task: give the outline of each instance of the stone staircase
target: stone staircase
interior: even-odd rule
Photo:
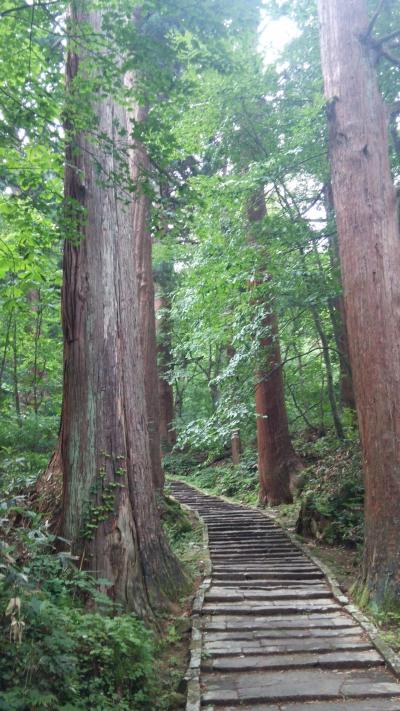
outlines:
[[[199,611],[198,633],[201,641],[200,684],[198,698],[188,702],[188,709],[201,708],[205,711],[308,711],[400,711],[400,685],[372,644],[366,633],[335,597],[321,569],[300,550],[280,527],[259,510],[229,503],[217,497],[208,496],[181,482],[172,482],[172,493],[177,500],[196,510],[207,524],[212,571],[211,581]]]

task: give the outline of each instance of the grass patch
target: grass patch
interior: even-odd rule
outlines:
[[[235,466],[225,460],[209,465],[193,460],[191,464],[187,454],[174,454],[169,456],[166,465],[167,476],[171,479],[179,479],[195,486],[210,494],[224,496],[238,502],[257,505],[259,486],[255,452],[251,451],[245,453],[240,464]]]

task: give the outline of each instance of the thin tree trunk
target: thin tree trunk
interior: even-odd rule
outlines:
[[[299,460],[294,451],[290,439],[285,402],[283,375],[277,320],[271,304],[266,304],[263,325],[267,335],[260,339],[260,363],[255,376],[255,396],[257,427],[258,465],[260,484],[260,501],[272,505],[291,502],[290,478],[299,465]],[[248,209],[248,216],[253,232],[257,229],[257,225],[266,215],[264,192],[260,190],[252,199]],[[256,238],[251,234],[251,241],[256,243]]]
[[[175,417],[174,400],[173,389],[168,380],[167,374],[171,364],[171,349],[170,326],[168,315],[169,311],[169,303],[168,298],[164,295],[160,294],[155,297],[155,309],[159,317],[156,322],[157,337],[158,365],[158,382],[160,409],[160,435],[162,451],[168,452],[176,443],[176,432],[172,424]]]
[[[33,403],[34,411],[37,416],[39,408],[38,391],[38,355],[39,345],[41,334],[42,322],[43,314],[43,310],[40,304],[37,309],[36,317],[35,336],[34,354],[33,383]]]
[[[329,345],[327,337],[321,322],[317,307],[313,304],[310,308],[314,322],[316,330],[320,340],[322,348],[322,352],[327,378],[327,390],[334,427],[338,439],[344,439],[344,434],[340,418],[336,400],[333,375],[332,366],[330,355]]]
[[[67,217],[75,220],[77,235],[65,242],[63,268],[62,312],[64,335],[64,376],[61,439],[61,458],[64,475],[63,508],[63,534],[72,544],[72,548],[95,574],[110,581],[107,591],[111,597],[143,616],[149,615],[152,607],[164,603],[167,596],[175,595],[182,581],[181,571],[167,544],[161,528],[152,483],[144,384],[144,372],[138,318],[139,309],[136,276],[135,243],[145,224],[145,203],[140,196],[140,186],[131,201],[119,181],[111,180],[115,172],[128,174],[127,147],[117,150],[122,128],[129,135],[129,123],[125,110],[110,97],[97,99],[93,106],[98,123],[98,134],[107,137],[106,146],[81,134],[73,135],[72,126],[67,126],[68,136],[73,138],[74,146],[66,149],[65,190]],[[101,33],[101,11],[72,10],[73,27],[88,26],[96,33]],[[67,80],[70,87],[78,71],[89,74],[84,57],[69,53],[67,67]]]
[[[330,299],[328,303],[334,336],[339,357],[340,377],[340,385],[341,401],[343,406],[355,410],[355,402],[351,368],[348,338],[346,323],[344,302],[342,294],[340,294],[334,298]],[[342,283],[337,235],[336,232],[329,239],[329,253],[332,270],[336,272],[342,288]],[[328,226],[336,227],[334,217],[334,207],[332,189],[330,181],[324,188],[324,199],[328,222]]]
[[[396,198],[390,171],[388,145],[388,117],[379,89],[366,34],[369,23],[366,0],[318,0],[322,62],[327,100],[332,181],[338,229],[345,307],[356,402],[362,444],[366,495],[365,502],[365,545],[364,564],[365,580],[371,594],[378,603],[399,594],[400,543],[399,510],[400,476],[400,244]]]
[[[332,327],[339,359],[340,377],[340,397],[342,406],[355,410],[355,400],[350,360],[349,347],[345,316],[344,300],[342,295],[338,295],[334,299],[330,299],[328,304],[330,311]]]
[[[237,465],[240,463],[241,447],[240,433],[239,430],[233,430],[231,438],[231,457],[233,465]]]
[[[139,320],[140,338],[144,367],[144,376],[150,455],[151,459],[153,483],[157,490],[162,490],[164,485],[164,475],[161,457],[160,428],[160,408],[158,384],[156,332],[154,297],[154,286],[152,266],[152,241],[148,222],[150,204],[149,197],[143,189],[143,184],[147,179],[149,171],[149,161],[143,146],[136,142],[135,150],[131,152],[130,168],[132,181],[139,186],[136,192],[136,206],[134,220],[135,250],[139,303]],[[129,112],[133,128],[135,123],[145,121],[147,111],[137,106],[133,113]]]
[[[22,425],[21,413],[20,400],[19,387],[18,372],[18,361],[17,338],[17,327],[16,314],[14,310],[13,327],[13,379],[14,395],[15,409],[17,417],[17,421],[20,428]]]
[[[3,380],[4,372],[7,358],[7,354],[10,338],[11,329],[13,321],[13,313],[11,313],[7,322],[6,334],[3,352],[0,368],[0,389]]]
[[[238,465],[240,462],[242,448],[241,443],[240,430],[236,428],[232,430],[231,437],[231,457],[233,465]],[[238,399],[236,395],[237,391],[237,377],[231,388],[231,392],[230,396],[233,406],[237,406],[238,402]],[[226,349],[228,360],[231,361],[234,357],[236,352],[232,344],[228,344]]]

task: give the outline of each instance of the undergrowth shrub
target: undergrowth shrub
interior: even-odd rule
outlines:
[[[108,586],[108,580],[95,580],[88,572],[82,571],[68,552],[59,552],[59,540],[51,533],[39,514],[30,508],[29,498],[13,488],[16,479],[11,478],[3,488],[0,497],[0,711],[150,711],[168,709],[183,671],[170,661],[161,679],[157,670],[160,653],[167,654],[170,639],[156,638],[154,633],[132,614],[125,613],[103,592]],[[166,500],[163,518],[167,535],[177,553],[189,545],[192,533],[191,522],[176,503]]]
[[[322,438],[306,448],[305,453],[309,461],[317,460],[304,470],[300,476],[300,494],[302,502],[296,532],[306,536],[311,536],[330,544],[342,544],[355,547],[362,543],[363,535],[363,510],[364,490],[362,475],[361,453],[357,442],[350,441],[341,446],[327,438]]]
[[[66,598],[54,604],[50,595],[40,591],[30,593],[19,591],[19,595],[11,599],[19,602],[14,619],[11,612],[3,621],[0,673],[2,692],[0,698],[0,709],[7,711],[30,711],[34,709],[59,709],[65,711],[94,709],[92,711],[151,709],[152,674],[153,670],[153,644],[150,634],[139,621],[131,615],[121,615],[113,617],[80,609]],[[5,610],[10,591],[3,587],[0,593],[0,600]],[[11,639],[7,639],[7,625],[11,625]],[[14,637],[13,629],[19,633]]]
[[[30,527],[20,526],[12,533],[6,529],[14,515],[21,513],[22,503],[19,496],[18,506],[8,505],[7,516],[2,518],[3,533],[8,533],[7,541],[3,538],[0,551],[0,626],[1,630],[0,653],[0,711],[29,711],[43,709],[110,711],[150,710],[152,706],[154,646],[151,633],[132,614],[122,614],[106,595],[99,592],[97,584],[89,574],[78,569],[68,554],[55,552],[54,545],[56,540],[41,523],[38,515],[25,510],[26,521],[30,521]]]

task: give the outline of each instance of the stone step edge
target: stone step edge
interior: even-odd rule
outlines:
[[[200,711],[201,707],[201,691],[200,682],[202,651],[202,618],[201,613],[204,602],[205,595],[211,586],[212,580],[212,567],[209,550],[208,528],[204,520],[199,514],[196,509],[189,506],[175,498],[172,493],[169,493],[170,498],[183,508],[196,516],[202,529],[202,538],[204,550],[204,568],[202,581],[199,586],[193,600],[191,614],[192,625],[189,649],[189,664],[184,679],[186,683],[186,711]]]
[[[339,582],[334,575],[329,567],[325,564],[304,544],[293,534],[289,531],[286,532],[289,538],[323,573],[335,599],[342,605],[344,610],[358,623],[368,636],[374,648],[380,653],[389,669],[400,679],[400,655],[394,651],[392,647],[384,640],[377,626],[353,603],[349,599],[341,590]]]

